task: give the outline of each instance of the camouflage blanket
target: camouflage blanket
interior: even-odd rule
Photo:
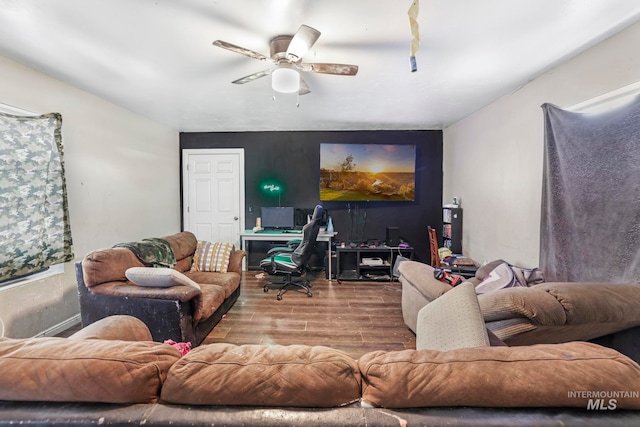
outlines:
[[[138,241],[118,244],[113,247],[123,247],[131,250],[140,261],[147,267],[163,267],[174,268],[176,264],[175,255],[168,241],[158,238],[148,238]]]

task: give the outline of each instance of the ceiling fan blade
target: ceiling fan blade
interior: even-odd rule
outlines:
[[[356,65],[345,64],[325,63],[302,63],[299,68],[304,71],[326,74],[345,75],[350,76],[354,76],[357,74],[359,67]]]
[[[243,77],[232,82],[234,84],[243,84],[251,82],[255,80],[269,75],[272,73],[272,69],[266,69]]]
[[[307,94],[311,92],[310,88],[305,80],[300,75],[300,87],[298,93],[299,95],[303,95]]]
[[[260,60],[265,61],[269,58],[259,53],[246,48],[241,47],[221,40],[215,40],[212,44],[215,46],[235,52],[252,58]]]
[[[293,62],[299,61],[308,51],[312,47],[319,37],[321,32],[307,25],[301,25],[300,27],[291,40],[287,49],[286,56],[287,59]]]

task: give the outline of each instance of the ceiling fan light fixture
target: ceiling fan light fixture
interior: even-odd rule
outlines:
[[[299,91],[300,87],[300,77],[298,71],[290,68],[278,68],[272,72],[272,89],[277,92],[284,93],[295,93]]]
[[[252,50],[220,40],[214,40],[213,45],[254,59],[265,60],[270,59],[276,67],[256,72],[232,81],[233,84],[245,84],[270,75],[272,76],[273,99],[275,100],[277,93],[297,93],[298,96],[310,93],[310,89],[300,73],[304,72],[348,76],[355,76],[359,70],[357,65],[330,63],[304,63],[301,58],[309,51],[321,35],[320,31],[306,25],[302,25],[294,35],[280,35],[273,37],[270,41],[270,58]]]

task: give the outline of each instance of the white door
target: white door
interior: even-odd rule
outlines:
[[[184,229],[193,232],[199,240],[203,240],[215,242],[231,242],[240,247],[239,235],[244,226],[244,149],[184,149],[183,154],[183,207]]]

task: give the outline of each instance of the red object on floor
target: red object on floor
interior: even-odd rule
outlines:
[[[165,340],[164,343],[172,346],[179,350],[181,354],[181,356],[185,356],[191,349],[191,343],[189,342],[176,342],[170,339],[169,340]]]

